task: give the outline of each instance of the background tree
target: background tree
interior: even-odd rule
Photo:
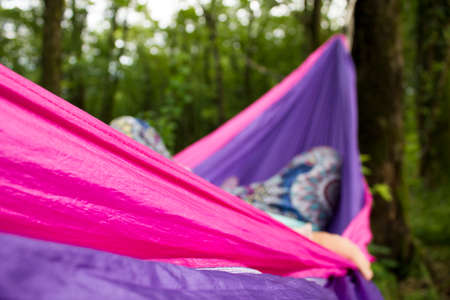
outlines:
[[[62,41],[62,34],[61,23],[65,5],[64,0],[44,0],[44,12],[43,17],[44,21],[43,32],[42,55],[42,69],[41,82],[42,86],[60,96],[61,90],[61,81],[62,77],[61,73],[62,63],[62,49],[61,45]]]
[[[129,2],[128,0],[117,0],[111,1],[109,13],[110,15],[110,30],[107,39],[107,43],[104,49],[107,61],[107,74],[108,74],[103,93],[103,99],[101,103],[100,117],[103,121],[108,122],[112,121],[116,94],[119,83],[120,66],[119,61],[125,50],[125,44],[127,40],[128,27],[128,23],[127,17],[124,17],[122,25],[118,25],[118,13],[120,8],[125,9],[127,15]],[[120,28],[122,34],[121,39],[115,38]]]
[[[314,0],[313,5],[311,16],[310,26],[311,44],[314,49],[318,47],[320,44],[320,38],[321,20],[321,16],[322,0]]]
[[[400,27],[402,0],[395,0],[384,2],[375,0],[357,1],[355,9],[355,32],[353,48],[353,55],[357,70],[357,83],[359,94],[359,134],[361,152],[369,155],[370,159],[367,164],[372,173],[368,177],[370,184],[386,184],[392,192],[392,198],[389,202],[376,194],[372,217],[372,226],[376,243],[389,246],[392,250],[393,257],[400,262],[398,266],[403,267],[407,266],[412,254],[412,244],[409,229],[405,221],[403,205],[404,198],[403,161],[404,137],[403,116],[404,110],[403,59]]]
[[[219,8],[216,0],[212,0],[208,6],[204,5],[201,6],[202,8],[206,24],[209,34],[209,41],[213,57],[215,80],[215,88],[216,88],[214,100],[217,104],[218,118],[218,124],[222,124],[225,120],[224,88],[223,87],[223,72],[221,58],[221,54],[219,49],[218,40],[217,12]]]
[[[430,0],[417,0],[416,46],[417,70],[416,94],[418,125],[421,150],[420,173],[426,180],[428,184],[436,185],[437,181],[447,182],[450,177],[450,124],[449,120],[450,108],[448,100],[450,96],[449,89],[450,83],[449,79],[450,55],[449,49],[450,29],[450,5],[448,1]]]
[[[65,32],[65,54],[67,57],[68,65],[65,71],[67,77],[68,87],[67,97],[73,104],[82,109],[85,109],[86,86],[84,76],[85,76],[86,66],[83,54],[83,35],[86,29],[87,9],[88,4],[84,2],[84,6],[80,6],[81,0],[70,0],[70,11],[72,15],[70,18],[70,29]]]

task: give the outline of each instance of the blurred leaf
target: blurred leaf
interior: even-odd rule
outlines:
[[[392,201],[392,196],[390,188],[387,184],[375,184],[372,188],[371,186],[371,190],[374,195],[378,194],[383,199],[389,202]]]

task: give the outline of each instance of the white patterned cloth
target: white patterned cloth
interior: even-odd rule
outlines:
[[[157,131],[147,123],[140,119],[129,116],[122,116],[111,121],[110,124],[111,127],[121,132],[140,143],[147,146],[153,150],[159,153],[168,158],[171,158],[171,155]]]

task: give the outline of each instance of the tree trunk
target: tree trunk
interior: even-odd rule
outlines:
[[[210,64],[210,55],[211,51],[210,46],[208,43],[204,43],[203,52],[203,71],[204,81],[207,87],[211,85]]]
[[[371,175],[367,177],[370,184],[386,184],[390,187],[392,194],[392,201],[387,201],[376,195],[372,216],[372,223],[375,243],[388,246],[392,249],[392,257],[399,262],[399,268],[395,271],[403,271],[402,267],[407,266],[412,253],[412,243],[409,229],[405,221],[402,201],[405,196],[403,192],[402,162],[404,142],[403,119],[403,99],[404,93],[403,82],[403,61],[400,26],[401,0],[382,1],[376,0],[365,0],[356,2],[355,13],[355,32],[353,50],[353,54],[358,74],[357,83],[359,94],[359,103],[360,115],[359,134],[361,152],[370,155],[368,166],[371,170]]]
[[[111,8],[110,30],[108,38],[108,48],[107,59],[108,63],[106,69],[107,79],[105,83],[105,87],[103,93],[103,98],[101,104],[100,119],[107,123],[111,121],[113,112],[115,91],[116,87],[116,75],[113,73],[118,71],[110,69],[111,64],[118,64],[117,60],[114,54],[115,48],[115,38],[114,36],[117,29],[117,17],[118,7],[113,1]]]
[[[254,49],[252,34],[253,25],[255,17],[253,11],[250,6],[250,2],[248,2],[247,9],[249,16],[249,22],[247,28],[247,42],[244,50],[245,58],[244,79],[244,83],[245,101],[250,104],[253,100],[253,95],[251,75],[251,60],[253,57],[253,47]]]
[[[108,76],[105,89],[103,96],[100,117],[106,123],[110,122],[113,116],[113,111],[114,107],[115,97],[119,84],[119,77],[117,74],[120,63],[119,62],[120,57],[124,54],[125,48],[125,44],[121,49],[116,49],[115,44],[116,40],[115,37],[115,33],[118,28],[117,19],[117,13],[119,8],[114,2],[111,9],[112,11],[111,22],[111,30],[109,34],[108,43],[109,47],[107,72]],[[128,28],[127,19],[126,15],[124,21],[122,28],[122,39],[125,43],[127,39]],[[117,68],[110,70],[111,63],[116,64]]]
[[[428,184],[446,182],[450,174],[450,125],[448,117],[450,115],[448,99],[449,95],[448,88],[448,77],[449,60],[448,43],[445,36],[445,32],[448,28],[450,23],[450,6],[448,1],[442,0],[419,0],[417,7],[417,25],[416,29],[417,57],[417,76],[416,97],[419,138],[421,150],[420,173]]]
[[[208,28],[209,32],[209,41],[212,48],[214,66],[215,74],[215,102],[217,103],[218,115],[218,125],[224,123],[225,119],[224,95],[223,84],[223,74],[221,62],[221,57],[218,45],[217,36],[217,20],[215,12],[216,0],[212,0],[209,9],[203,8],[206,24]]]
[[[312,8],[310,6],[310,1],[304,0],[303,5],[303,10],[295,14],[296,17],[303,28],[305,33],[308,42],[307,49],[309,49],[308,53],[314,51],[320,44],[320,29],[322,1],[320,0],[314,0]]]
[[[85,87],[83,61],[82,48],[83,44],[82,35],[86,25],[87,10],[81,9],[76,6],[76,0],[71,0],[72,17],[71,20],[72,25],[71,40],[72,41],[71,45],[72,49],[70,49],[74,58],[75,56],[75,65],[71,69],[69,73],[69,77],[73,85],[69,88],[69,98],[74,105],[84,110],[85,104]]]
[[[321,13],[322,1],[320,0],[314,0],[314,4],[311,17],[310,27],[311,45],[313,49],[315,49],[320,46],[320,31]]]
[[[64,0],[44,0],[44,20],[43,33],[42,56],[42,70],[41,83],[43,87],[58,95],[61,93],[61,58],[62,54],[61,45],[62,35],[61,24],[64,8]]]

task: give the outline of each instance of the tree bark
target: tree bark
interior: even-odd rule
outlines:
[[[113,70],[109,68],[111,63],[115,63],[117,65],[117,69],[119,68],[119,61],[120,57],[124,54],[125,48],[124,44],[122,48],[118,49],[115,46],[116,39],[115,38],[115,33],[119,26],[117,23],[117,15],[119,7],[114,3],[113,3],[111,8],[112,12],[111,21],[110,20],[111,28],[108,39],[109,50],[108,55],[108,61],[107,70],[108,78],[106,82],[106,85],[103,96],[100,117],[104,122],[108,123],[112,120],[115,98],[115,97],[119,84],[119,77],[117,74],[118,70]],[[126,15],[122,28],[122,40],[125,42],[127,39],[128,28],[127,19]]]
[[[244,51],[245,56],[244,79],[244,86],[245,98],[246,102],[251,103],[253,100],[253,95],[251,75],[251,60],[253,57],[253,47],[254,49],[252,33],[253,25],[255,17],[253,11],[250,6],[250,1],[247,4],[247,10],[249,14],[249,22],[247,28],[247,41]]]
[[[303,28],[309,44],[307,45],[309,50],[308,53],[314,51],[320,44],[320,28],[321,16],[322,0],[314,0],[312,8],[310,6],[309,1],[305,0],[303,2],[303,11],[299,11],[295,15],[298,20],[300,24]]]
[[[311,44],[313,49],[316,49],[320,44],[320,31],[321,13],[322,1],[320,0],[314,0],[314,4],[311,17],[310,28]]]
[[[405,196],[402,192],[403,188],[402,163],[404,142],[403,119],[404,106],[403,101],[404,92],[403,83],[403,61],[400,26],[401,0],[380,1],[376,0],[365,0],[356,2],[355,13],[355,32],[353,50],[353,55],[358,73],[357,80],[359,95],[360,122],[359,127],[360,146],[362,153],[369,154],[370,158],[368,165],[372,172],[368,179],[370,184],[386,184],[390,187],[392,194],[392,201],[387,201],[376,195],[372,215],[372,223],[375,243],[388,246],[392,249],[392,257],[400,263],[396,271],[400,274],[408,264],[413,248],[409,229],[405,221],[402,202]]]
[[[215,74],[215,102],[217,103],[218,115],[218,125],[224,123],[225,119],[224,95],[223,82],[223,72],[221,62],[221,57],[218,45],[217,36],[217,20],[215,10],[216,0],[212,0],[208,9],[203,7],[203,10],[206,22],[209,32],[209,41],[212,49],[214,66]]]
[[[416,101],[419,138],[421,149],[420,173],[429,185],[440,182],[446,182],[450,174],[450,123],[448,117],[450,113],[448,99],[449,95],[448,86],[449,50],[444,31],[449,30],[450,20],[450,6],[448,1],[442,0],[419,0],[417,6],[417,25],[416,29],[417,61]]]
[[[211,79],[210,68],[210,67],[211,47],[210,47],[209,43],[204,43],[203,50],[203,71],[204,81],[206,85],[206,86],[210,86],[212,81]]]
[[[105,88],[103,92],[103,98],[101,104],[100,119],[107,123],[111,121],[113,112],[115,91],[117,85],[115,81],[116,76],[110,68],[111,63],[118,63],[116,58],[114,54],[115,48],[115,41],[116,41],[114,36],[117,29],[117,17],[118,7],[113,1],[111,8],[110,30],[108,38],[108,54],[107,52],[108,63],[106,67],[107,80],[106,81]],[[117,72],[117,70],[114,71]]]
[[[69,73],[69,77],[71,81],[72,85],[69,89],[69,98],[74,105],[84,110],[85,104],[85,85],[83,69],[83,57],[82,48],[83,44],[82,35],[86,25],[87,10],[76,7],[76,0],[71,0],[72,17],[71,20],[72,25],[71,40],[71,53],[75,58],[75,66],[73,66]]]
[[[61,68],[62,56],[61,42],[62,38],[61,22],[64,9],[64,0],[44,0],[44,13],[43,17],[44,21],[43,32],[42,57],[42,70],[41,83],[43,87],[58,95],[61,93],[61,76],[62,72]]]

